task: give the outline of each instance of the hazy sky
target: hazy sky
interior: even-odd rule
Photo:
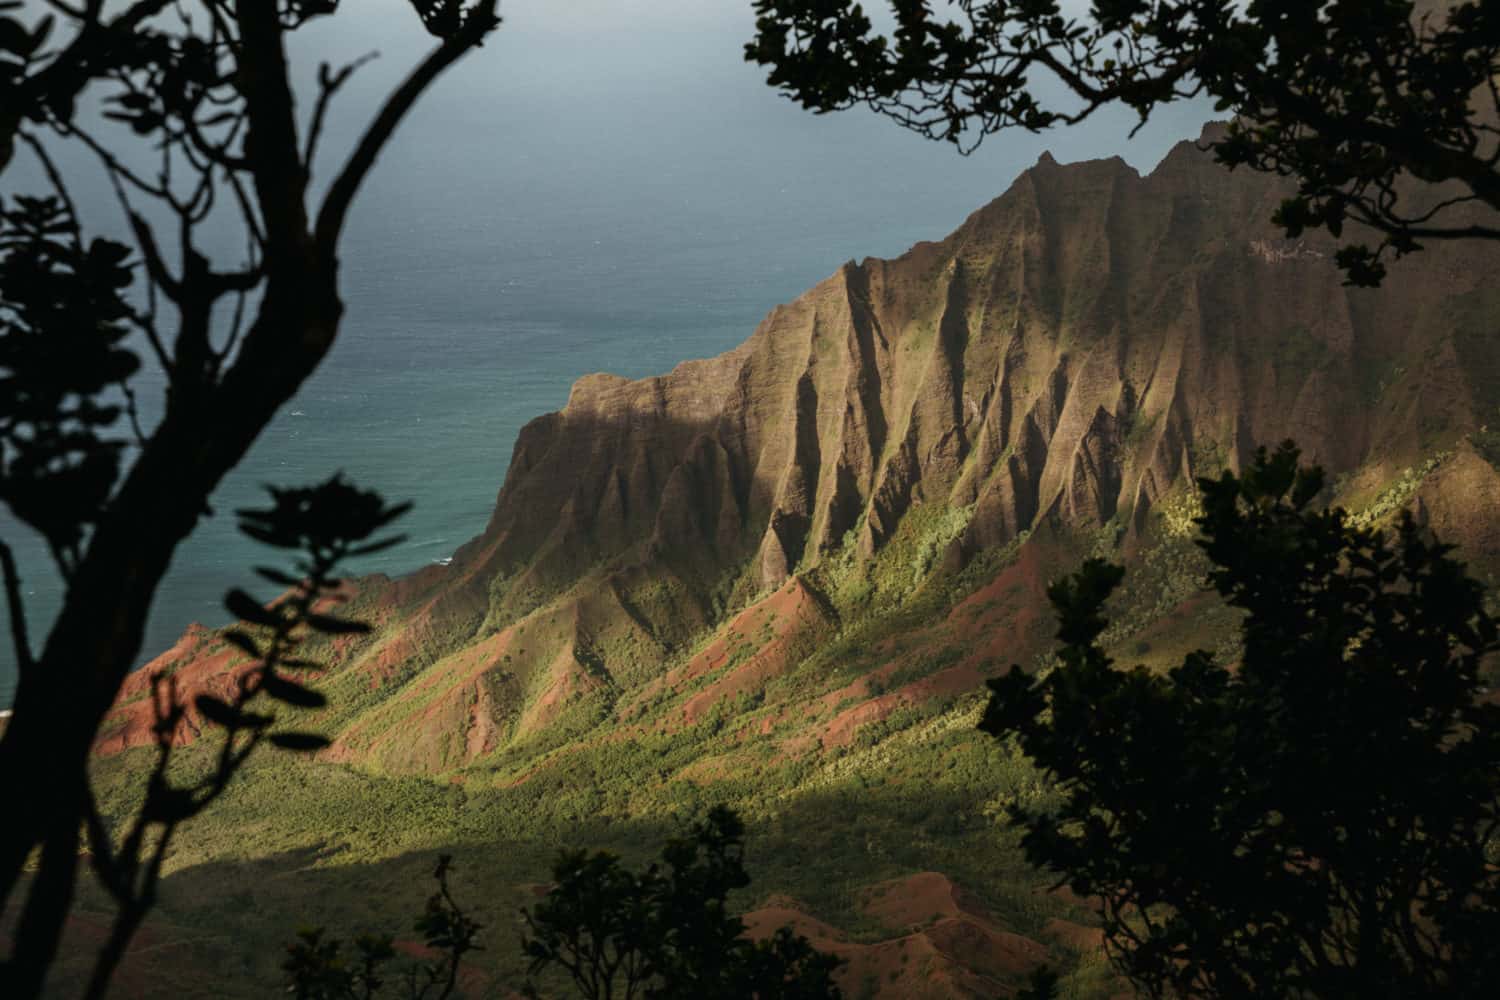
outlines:
[[[1195,136],[1209,112],[1206,103],[1168,107],[1131,143],[1126,138],[1134,121],[1127,113],[1102,113],[1085,125],[1041,135],[1005,132],[966,159],[944,144],[924,140],[861,108],[824,117],[808,113],[764,85],[764,69],[743,62],[743,45],[754,35],[751,0],[510,0],[500,5],[504,23],[487,44],[448,72],[424,99],[387,150],[354,213],[355,239],[417,239],[438,244],[452,225],[485,224],[495,239],[514,242],[565,229],[637,228],[657,217],[667,229],[721,228],[757,243],[817,239],[835,252],[805,277],[810,284],[850,257],[896,254],[917,238],[937,238],[1007,187],[1046,148],[1063,161],[1117,154],[1148,170],[1175,140]],[[432,44],[405,0],[345,0],[341,12],[294,35],[292,55],[308,97],[319,60],[338,64],[373,51],[380,55],[356,74],[333,109],[318,178],[325,180],[385,94]],[[99,177],[80,175],[78,197],[91,220],[118,216]],[[22,155],[0,191],[35,175]]]
[[[1141,169],[1149,169],[1173,141],[1199,132],[1206,106],[1171,108],[1129,145],[1130,116],[1113,114],[1081,127],[1039,136],[1016,133],[993,138],[967,160],[944,145],[920,139],[862,109],[829,116],[812,116],[765,86],[763,69],[743,62],[742,47],[754,33],[750,0],[518,0],[501,4],[505,23],[491,41],[442,80],[393,147],[372,189],[377,197],[419,175],[455,196],[571,205],[575,212],[700,214],[708,221],[738,216],[735,204],[754,205],[748,216],[767,226],[848,225],[852,217],[877,214],[898,199],[924,214],[937,237],[1005,188],[1045,148],[1065,161],[1120,153]],[[362,71],[343,106],[338,134],[351,139],[359,110],[394,80],[428,42],[402,0],[366,0],[323,24],[298,50],[310,62],[378,49],[383,57]],[[895,253],[871,231],[877,244],[850,249],[848,256]],[[847,204],[828,204],[842,177]]]

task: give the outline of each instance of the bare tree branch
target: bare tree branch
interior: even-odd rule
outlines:
[[[420,96],[442,72],[466,52],[481,43],[483,38],[500,23],[496,14],[497,0],[481,0],[469,12],[461,28],[437,47],[390,96],[369,126],[331,187],[318,214],[314,234],[316,244],[324,254],[331,253],[340,236],[346,215],[355,195],[378,155]]]
[[[379,52],[370,52],[334,71],[326,61],[320,64],[318,73],[319,93],[315,106],[303,155],[303,162],[310,176],[314,166],[326,114],[333,98],[339,90],[358,69],[379,56]]]

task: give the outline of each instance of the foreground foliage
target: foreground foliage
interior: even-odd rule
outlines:
[[[1323,485],[1321,469],[1300,467],[1290,442],[1269,456],[1263,448],[1243,475],[1203,481],[1202,546],[1213,564],[1209,579],[1227,604],[1244,612],[1242,659],[1232,666],[1198,650],[1164,676],[1118,668],[1099,646],[1104,603],[1123,578],[1123,569],[1095,559],[1049,590],[1060,620],[1060,666],[1037,679],[1017,669],[990,684],[993,694],[980,728],[998,737],[1010,737],[1060,783],[1064,801],[1055,809],[1012,807],[1029,860],[1058,872],[1074,892],[1102,901],[1108,950],[1118,969],[1150,996],[1256,997],[1489,997],[1500,993],[1500,875],[1490,862],[1500,811],[1500,707],[1482,700],[1485,659],[1500,649],[1496,623],[1484,610],[1482,591],[1443,545],[1426,538],[1408,514],[1393,535],[1352,525],[1345,511],[1314,508]]]
[[[413,26],[435,37],[434,45],[384,101],[341,163],[320,155],[320,139],[334,98],[359,65],[320,66],[308,115],[297,114],[288,36],[339,9],[337,0],[205,0],[23,4],[0,0],[0,171],[21,151],[37,162],[47,193],[10,198],[0,209],[0,502],[44,539],[65,587],[61,611],[37,643],[28,627],[22,566],[0,540],[0,573],[18,676],[14,713],[0,733],[0,800],[18,804],[0,825],[0,910],[16,909],[0,971],[0,992],[10,998],[40,995],[59,950],[87,856],[117,909],[85,995],[100,997],[156,894],[170,832],[213,800],[261,737],[290,750],[312,749],[308,734],[269,731],[270,717],[245,710],[256,695],[308,709],[322,698],[273,669],[305,666],[286,656],[297,632],[349,630],[312,607],[331,579],[333,549],[306,551],[316,578],[271,572],[273,581],[297,592],[268,611],[239,591],[230,592],[228,609],[265,630],[238,645],[262,663],[237,680],[238,693],[197,702],[198,714],[228,731],[217,766],[206,782],[188,787],[166,780],[173,733],[189,711],[169,681],[153,688],[160,756],[143,805],[112,844],[87,771],[90,752],[139,655],[152,600],[177,548],[209,510],[208,498],[333,347],[340,328],[339,253],[349,212],[376,160],[425,90],[498,27],[497,0],[412,0]],[[389,514],[377,497],[330,481],[317,498],[343,502],[315,531],[346,554]],[[101,220],[79,218],[69,187],[78,160],[95,163],[128,224],[132,246],[95,236]],[[165,389],[158,420],[137,405],[138,348],[158,370]],[[288,490],[272,516],[288,515],[310,495]],[[244,247],[215,262],[208,254],[229,233]]]
[[[1500,71],[1500,5],[1484,0],[1414,3],[1410,0],[1261,0],[1247,5],[1220,0],[1094,0],[1082,17],[1057,0],[887,0],[889,30],[871,19],[857,0],[756,0],[757,36],[746,48],[747,59],[769,67],[769,82],[809,109],[827,111],[863,104],[926,136],[973,148],[984,135],[1015,127],[1033,130],[1079,122],[1103,107],[1120,103],[1145,120],[1163,104],[1202,95],[1236,116],[1227,133],[1210,143],[1220,163],[1297,178],[1300,190],[1282,206],[1276,220],[1292,239],[1308,228],[1326,227],[1337,239],[1347,221],[1369,225],[1382,239],[1375,248],[1352,243],[1338,254],[1351,284],[1378,285],[1386,272],[1380,257],[1419,250],[1421,239],[1500,237],[1500,227],[1451,210],[1469,201],[1500,209],[1500,174],[1493,151],[1500,94],[1493,82]],[[1401,178],[1453,185],[1433,197],[1415,197],[1398,183]]]
[[[727,1000],[834,1000],[841,995],[831,978],[840,960],[814,950],[807,940],[784,927],[768,940],[753,942],[744,937],[745,924],[727,911],[727,893],[750,884],[743,863],[744,825],[732,811],[717,806],[685,836],[668,841],[660,861],[637,873],[626,870],[615,855],[604,852],[565,851],[553,868],[554,886],[545,899],[523,913],[529,932],[523,943],[533,976],[554,965],[568,972],[581,996],[593,1000],[618,997],[672,1000],[711,997]]]
[[[415,1000],[443,1000],[455,992],[463,957],[481,947],[475,941],[483,926],[465,912],[455,900],[450,889],[451,855],[441,856],[432,875],[438,884],[414,928],[435,958],[428,961],[412,962],[394,974],[389,968],[397,954],[393,936],[365,934],[354,939],[354,957],[345,955],[342,941],[325,937],[322,927],[300,930],[295,941],[287,945],[282,969],[286,977],[286,992],[300,1000],[371,1000],[379,996],[397,995]]]

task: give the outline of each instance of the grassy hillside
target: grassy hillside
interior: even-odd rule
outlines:
[[[1187,143],[1144,178],[1118,160],[1061,166],[1046,158],[943,242],[919,245],[898,260],[854,262],[766,319],[735,351],[638,382],[600,374],[579,380],[566,406],[523,429],[489,526],[451,560],[401,580],[358,580],[340,613],[370,622],[374,631],[311,645],[330,706],[295,721],[334,740],[315,760],[261,754],[175,844],[159,914],[133,960],[144,990],[172,975],[188,994],[260,996],[275,988],[281,943],[302,923],[400,932],[415,913],[437,852],[457,855],[459,891],[491,929],[469,989],[499,996],[520,984],[517,908],[534,898],[554,851],[566,845],[608,847],[637,860],[711,804],[730,804],[748,819],[754,884],[739,901],[762,931],[789,921],[850,960],[844,982],[853,996],[1000,996],[1043,959],[1063,968],[1066,997],[1110,996],[1091,912],[1023,864],[1004,806],[1053,794],[1013,748],[974,732],[985,680],[1013,664],[1047,670],[1053,629],[1045,587],[1091,554],[1120,559],[1130,570],[1105,637],[1117,659],[1165,670],[1194,648],[1237,657],[1236,618],[1200,589],[1205,563],[1193,542],[1194,478],[1241,466],[1255,446],[1293,437],[1333,475],[1328,498],[1376,524],[1408,509],[1491,579],[1500,562],[1500,355],[1487,320],[1500,304],[1500,247],[1430,249],[1376,293],[1344,289],[1322,242],[1282,242],[1264,221],[1284,192],[1273,179],[1224,172]],[[195,629],[130,681],[99,740],[95,771],[103,808],[116,821],[130,812],[153,753],[147,675],[173,674],[185,693],[223,689],[248,663],[218,632]],[[214,732],[190,711],[179,737],[178,767],[206,767]],[[82,898],[73,955],[85,955],[104,903],[92,888]]]
[[[975,971],[976,957],[927,944],[946,916],[938,910],[895,928],[873,913],[872,892],[914,893],[905,881],[922,872],[942,872],[990,927],[1021,935],[1065,971],[1065,997],[1109,996],[1113,985],[1086,929],[1096,918],[1026,865],[1002,814],[1007,803],[1045,801],[1051,790],[1014,748],[976,732],[983,679],[1015,661],[1045,669],[1051,620],[1040,597],[1047,578],[1089,554],[1125,555],[1132,568],[1106,636],[1120,658],[1165,668],[1188,649],[1205,645],[1233,658],[1235,619],[1199,588],[1205,564],[1192,541],[1193,500],[1185,489],[1163,503],[1127,553],[1109,524],[1089,533],[1044,529],[954,571],[936,557],[969,513],[932,504],[908,519],[871,561],[836,552],[763,599],[684,643],[665,673],[679,683],[578,690],[534,736],[447,772],[422,777],[381,774],[378,769],[267,754],[242,773],[223,800],[185,830],[171,859],[161,907],[135,961],[178,974],[185,995],[263,996],[277,982],[280,946],[298,925],[404,932],[427,891],[426,872],[438,852],[457,855],[459,891],[488,927],[485,951],[472,962],[493,996],[521,983],[517,909],[533,900],[555,850],[564,845],[605,847],[642,861],[670,834],[712,804],[730,803],[749,820],[752,887],[737,900],[744,909],[813,917],[861,950],[852,995],[998,995],[1021,980],[1029,961]],[[1445,451],[1374,490],[1363,476],[1345,477],[1360,517],[1378,521],[1408,504],[1454,457]],[[104,811],[123,816],[138,793],[152,750],[132,749],[96,761]],[[95,889],[80,906],[79,946],[108,909]],[[207,767],[210,739],[187,748],[181,767]],[[336,697],[328,722],[360,713]],[[793,627],[796,594],[815,610]],[[203,982],[203,969],[225,970],[228,982]],[[755,683],[737,688],[732,680],[748,670]]]

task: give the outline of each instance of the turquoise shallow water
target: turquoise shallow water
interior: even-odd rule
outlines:
[[[595,370],[637,377],[668,370],[681,360],[721,353],[743,340],[771,306],[794,297],[852,257],[896,255],[919,239],[939,239],[1003,188],[1046,147],[1066,161],[1125,148],[1133,163],[1148,169],[1175,138],[1196,133],[1202,108],[1162,121],[1126,147],[1127,122],[1117,118],[1056,136],[1007,138],[966,159],[863,114],[815,118],[774,96],[738,55],[748,31],[747,5],[721,6],[675,23],[670,59],[644,60],[659,23],[639,19],[643,6],[580,24],[546,23],[519,7],[485,57],[444,83],[384,158],[358,205],[343,249],[345,326],[332,356],[212,499],[216,512],[180,550],[155,602],[143,659],[171,644],[189,622],[222,623],[221,596],[229,586],[254,586],[249,567],[272,556],[234,532],[232,510],[261,502],[260,484],[309,485],[338,468],[392,499],[416,502],[401,527],[411,540],[354,568],[405,573],[447,554],[484,527],[521,424],[564,403],[572,380]],[[0,511],[0,530],[20,556],[35,642],[44,635],[61,593],[39,545]],[[348,52],[379,46],[398,70],[409,33],[385,38],[378,16],[363,34],[335,40]],[[11,704],[15,666],[8,643],[0,643],[0,709]],[[110,211],[98,186],[78,193],[86,217]],[[588,32],[609,35],[608,50],[579,44]],[[23,168],[0,187],[30,187]],[[331,148],[355,134],[334,125]],[[357,120],[363,93],[355,88],[349,120]]]

